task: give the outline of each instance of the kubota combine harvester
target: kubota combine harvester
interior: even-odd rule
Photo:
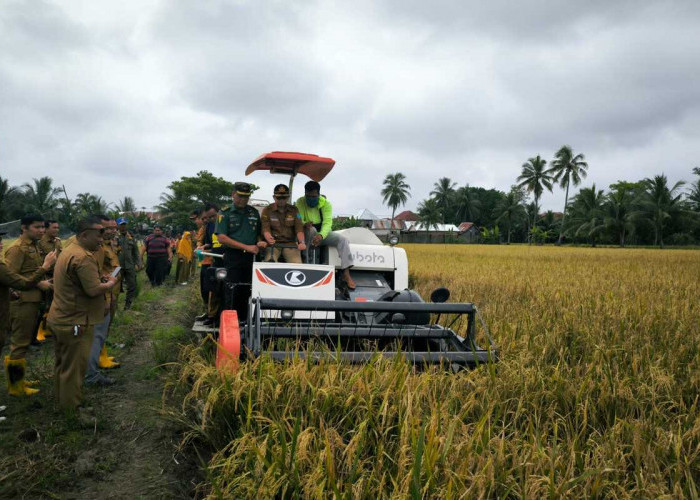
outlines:
[[[340,260],[336,249],[331,247],[309,248],[305,263],[254,262],[252,283],[230,283],[219,259],[209,271],[209,279],[217,280],[224,291],[224,308],[217,329],[195,322],[194,331],[203,334],[211,333],[218,340],[217,365],[221,370],[243,358],[255,357],[265,353],[275,360],[283,361],[297,356],[314,360],[333,359],[353,363],[367,362],[377,353],[389,358],[399,355],[418,365],[441,363],[455,369],[498,360],[498,353],[475,305],[471,303],[447,303],[450,293],[446,288],[437,288],[427,304],[416,291],[409,289],[408,259],[404,249],[396,247],[397,237],[392,235],[387,246],[369,229],[357,227],[340,231],[349,241],[355,264],[350,273],[357,286],[351,291],[336,275],[340,268]],[[289,176],[288,183],[291,192],[296,175],[302,174],[320,183],[334,167],[335,160],[310,154],[274,152],[259,157],[246,169],[246,175],[261,171]],[[232,297],[238,287],[248,287],[251,291],[247,317],[239,319],[232,307]],[[477,321],[481,325],[487,347],[477,344]]]

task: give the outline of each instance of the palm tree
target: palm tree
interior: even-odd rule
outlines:
[[[33,178],[33,184],[25,183],[22,187],[25,200],[25,212],[41,214],[46,217],[54,217],[58,202],[57,196],[63,191],[59,188],[53,188],[53,180],[46,176],[38,179]]]
[[[691,189],[688,198],[692,206],[695,211],[700,211],[700,177],[691,185]],[[694,167],[692,172],[696,175],[700,176],[700,167]]]
[[[435,199],[426,199],[418,205],[418,218],[420,223],[425,227],[427,232],[429,233],[431,227],[437,228],[439,223],[444,218],[440,207]]]
[[[671,188],[668,187],[668,181],[665,175],[661,174],[654,177],[653,179],[647,178],[642,181],[645,189],[640,205],[640,215],[650,221],[653,225],[655,238],[654,245],[659,245],[661,249],[664,247],[663,234],[667,221],[682,211],[682,194],[680,190],[684,183],[683,181],[679,181]]]
[[[122,200],[117,203],[116,207],[118,212],[122,214],[132,214],[136,211],[136,207],[133,198],[126,195]]]
[[[442,177],[438,182],[434,183],[434,187],[430,194],[436,201],[438,206],[442,212],[442,218],[441,220],[444,225],[445,221],[445,217],[452,203],[457,183],[446,177]]]
[[[18,192],[17,188],[9,185],[8,179],[0,178],[0,222],[4,221],[9,215],[10,209],[11,200]]]
[[[410,194],[410,186],[405,182],[406,176],[402,173],[399,172],[394,174],[387,174],[383,182],[384,187],[381,192],[383,198],[383,202],[392,209],[391,224],[390,229],[393,229],[394,218],[395,212],[397,207],[406,203]]]
[[[611,191],[608,196],[605,206],[606,213],[605,220],[605,224],[607,228],[617,235],[620,247],[624,247],[627,235],[634,231],[635,227],[633,219],[632,205],[634,196],[633,191],[629,186],[622,183],[618,183],[611,186]]]
[[[572,215],[567,231],[572,233],[575,236],[583,236],[587,238],[594,248],[596,245],[596,239],[605,227],[605,204],[606,198],[603,190],[597,190],[594,183],[591,188],[584,188],[574,197],[571,209]]]
[[[532,222],[531,230],[535,226],[539,210],[539,200],[545,188],[552,192],[552,182],[553,178],[545,168],[547,162],[538,155],[528,159],[527,163],[523,164],[521,175],[516,179],[521,182],[517,186],[526,188],[528,192],[534,193],[534,217]]]
[[[521,217],[526,216],[525,208],[523,204],[524,194],[520,188],[516,186],[512,186],[510,191],[498,202],[494,210],[494,215],[497,219],[496,222],[503,220],[506,222],[507,230],[507,244],[510,244],[511,240],[511,231],[513,223],[517,221]]]
[[[588,165],[583,154],[574,155],[572,148],[568,145],[564,145],[559,149],[555,155],[555,160],[551,161],[551,166],[547,173],[553,176],[553,182],[559,182],[561,187],[566,189],[565,202],[558,243],[561,244],[565,222],[568,203],[569,188],[571,184],[578,186],[583,178],[587,177],[587,171]]]
[[[455,214],[459,222],[468,221],[472,223],[479,214],[481,206],[481,203],[476,194],[468,184],[456,190],[454,197],[454,201],[457,206]]]

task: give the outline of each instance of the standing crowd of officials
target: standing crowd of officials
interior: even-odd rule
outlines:
[[[197,233],[184,232],[178,243],[163,235],[162,228],[156,225],[140,251],[136,240],[128,230],[128,219],[122,218],[116,220],[104,215],[92,216],[78,222],[76,234],[63,243],[58,237],[59,224],[34,214],[21,218],[21,237],[4,251],[5,261],[0,261],[0,350],[4,347],[6,334],[10,331],[10,351],[4,362],[9,395],[30,396],[39,392],[26,377],[26,355],[33,340],[55,336],[55,394],[60,408],[75,409],[81,405],[83,384],[110,385],[115,382],[101,371],[120,366],[106,351],[105,342],[116,313],[120,291],[126,289],[125,310],[130,308],[136,294],[136,273],[144,267],[142,259],[146,256],[146,271],[152,285],[160,286],[169,272],[173,257],[177,255],[177,281],[184,285],[195,270],[194,247],[209,254],[201,261],[200,292],[207,311],[198,318],[215,325],[224,305],[235,309],[242,321],[246,317],[254,259],[262,252],[264,261],[309,262],[309,247],[336,246],[341,261],[342,277],[349,289],[356,288],[350,272],[353,262],[347,238],[332,230],[332,204],[320,194],[320,185],[313,180],[305,184],[305,194],[293,204],[289,203],[290,189],[282,183],[274,187],[274,202],[260,212],[248,204],[252,191],[249,183],[235,182],[231,206],[221,209],[211,202],[191,213],[190,219],[197,228]],[[219,284],[209,276],[211,267],[225,267],[228,282],[236,284],[233,296],[225,296]]]

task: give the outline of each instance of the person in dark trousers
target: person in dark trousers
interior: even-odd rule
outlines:
[[[117,247],[122,277],[122,283],[126,290],[124,310],[130,309],[137,292],[137,280],[136,275],[143,265],[139,254],[137,241],[128,230],[128,220],[125,218],[120,218],[116,221],[118,225]]]
[[[152,285],[157,286],[162,285],[165,279],[169,263],[172,259],[171,245],[170,240],[163,235],[161,226],[155,224],[153,234],[147,237],[144,242],[144,246],[141,253],[142,259],[144,254],[148,255],[146,267],[146,272]]]
[[[206,203],[202,211],[201,216],[203,226],[198,237],[198,248],[210,253],[217,253],[221,254],[220,245],[215,239],[214,231],[218,212],[219,210],[218,206],[212,203]],[[205,313],[197,318],[204,320],[206,324],[213,324],[214,318],[209,316],[210,304],[210,296],[214,291],[207,277],[207,270],[213,265],[220,265],[221,262],[215,263],[213,257],[207,256],[203,260],[201,265],[200,280],[200,290],[205,308]]]
[[[250,184],[238,181],[234,186],[233,198],[233,206],[222,210],[218,217],[214,232],[224,249],[224,265],[227,270],[228,281],[243,284],[235,289],[233,300],[233,306],[238,314],[239,321],[245,321],[247,316],[248,302],[251,293],[250,286],[252,279],[253,262],[260,249],[265,249],[267,245],[261,238],[261,216],[255,208],[248,206],[248,202],[252,191]]]

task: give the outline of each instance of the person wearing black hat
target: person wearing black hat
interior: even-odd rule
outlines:
[[[290,192],[288,187],[282,183],[274,187],[274,196],[275,202],[263,209],[261,217],[262,227],[262,234],[269,245],[281,244],[290,245],[294,244],[297,248],[272,248],[265,260],[271,260],[277,262],[281,253],[287,263],[302,263],[301,252],[306,249],[304,234],[304,228],[299,210],[295,206],[288,203]]]
[[[236,182],[232,196],[233,206],[223,209],[218,216],[215,231],[218,241],[224,248],[224,265],[227,270],[228,281],[245,284],[237,288],[233,299],[235,308],[241,321],[247,317],[248,299],[250,295],[250,284],[252,280],[252,269],[254,260],[260,249],[264,248],[268,245],[261,239],[261,220],[258,211],[248,204],[252,191],[250,184],[242,182]]]
[[[320,184],[313,180],[305,183],[305,195],[297,200],[295,204],[301,215],[304,224],[306,240],[311,247],[327,246],[336,247],[341,261],[342,277],[349,289],[355,289],[356,285],[350,273],[350,269],[354,264],[353,256],[350,250],[348,239],[341,234],[332,230],[332,206],[325,196],[320,196]]]

